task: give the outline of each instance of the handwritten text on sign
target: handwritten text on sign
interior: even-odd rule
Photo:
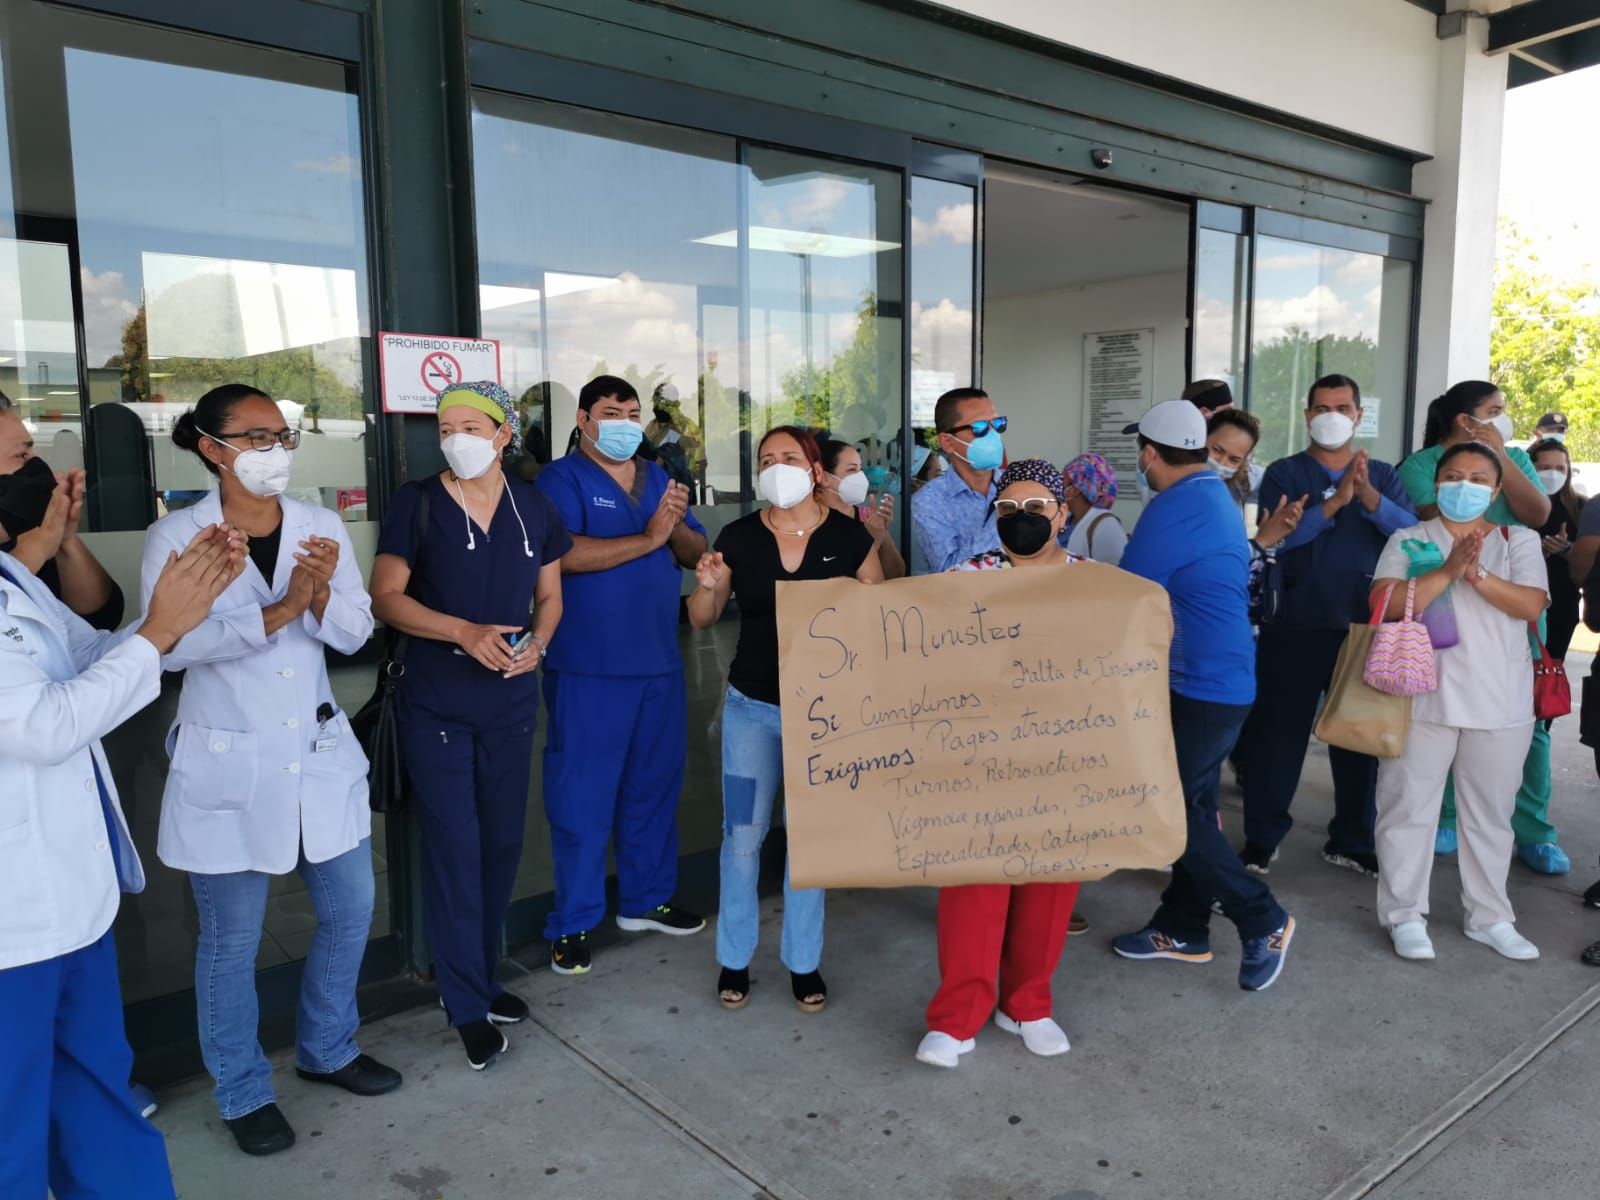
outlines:
[[[1168,694],[1171,616],[1165,591],[1115,568],[1083,562],[1058,568],[944,574],[867,587],[852,580],[778,584],[778,608],[783,752],[791,876],[796,886],[901,886],[1098,879],[1115,869],[1165,866],[1180,857],[1185,843],[1185,814],[1172,743]]]

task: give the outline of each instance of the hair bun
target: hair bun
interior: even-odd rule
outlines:
[[[200,433],[194,411],[190,409],[179,416],[172,428],[171,439],[178,448],[191,451],[196,450],[200,440]]]

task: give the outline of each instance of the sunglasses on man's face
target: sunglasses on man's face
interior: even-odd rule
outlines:
[[[975,438],[985,436],[992,428],[995,433],[1003,433],[1008,425],[1008,417],[998,416],[994,419],[980,420],[950,428],[944,432],[954,435],[964,431],[971,430]]]

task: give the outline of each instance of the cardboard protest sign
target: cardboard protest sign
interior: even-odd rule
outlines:
[[[777,595],[783,753],[790,868],[793,885],[883,887],[1090,880],[1119,869],[1167,866],[1181,856],[1186,842],[1185,810],[1172,741],[1167,685],[1172,622],[1165,590],[1118,569],[1090,562],[1056,568],[950,573],[869,586],[850,580],[779,583]]]

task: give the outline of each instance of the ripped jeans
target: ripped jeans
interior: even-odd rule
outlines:
[[[770,825],[776,794],[783,776],[779,706],[748,698],[730,685],[727,689],[722,724],[724,834],[720,857],[720,898],[717,931],[717,958],[722,966],[735,969],[748,968],[757,947],[760,916],[758,890],[761,847]],[[791,972],[802,974],[817,970],[822,952],[825,889],[792,889],[786,864],[780,959]]]

